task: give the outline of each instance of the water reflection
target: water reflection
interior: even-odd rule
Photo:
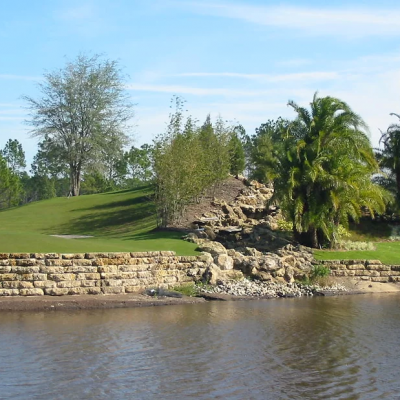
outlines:
[[[97,310],[68,312],[2,313],[0,329],[0,358],[7,361],[0,364],[1,398],[23,399],[30,398],[106,399],[153,399],[161,396],[165,399],[187,398],[206,399],[212,398],[237,399],[356,399],[395,398],[400,391],[396,372],[400,367],[396,353],[400,323],[400,295],[374,295],[330,298],[295,299],[224,303],[216,302],[204,304],[135,309]]]

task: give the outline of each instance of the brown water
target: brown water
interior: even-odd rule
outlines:
[[[64,312],[12,313],[0,313],[0,399],[259,399],[400,399],[400,295],[364,295],[332,298],[288,299],[241,302],[215,302],[204,304],[147,308]]]

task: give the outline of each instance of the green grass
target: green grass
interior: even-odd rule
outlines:
[[[335,251],[315,250],[314,255],[317,260],[358,259],[366,260],[367,259],[380,260],[382,263],[396,265],[400,265],[400,242],[377,242],[373,244],[376,246],[376,250],[366,251]]]
[[[151,192],[148,186],[131,190],[68,198],[58,198],[32,203],[24,206],[6,210],[0,211],[0,252],[57,252],[64,253],[68,252],[137,251],[172,250],[181,255],[195,255],[196,245],[180,239],[182,235],[176,232],[157,231],[154,204],[150,200]],[[55,234],[91,235],[95,238],[79,239],[68,239],[51,237]]]

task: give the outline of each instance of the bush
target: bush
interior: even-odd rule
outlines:
[[[353,251],[351,250],[360,251],[367,250],[371,251],[376,249],[373,243],[371,242],[358,242],[339,240],[335,245],[335,249],[340,250]]]
[[[318,278],[322,278],[330,275],[330,268],[323,265],[317,265],[313,267],[309,275],[310,282],[311,281],[313,281],[317,279]]]

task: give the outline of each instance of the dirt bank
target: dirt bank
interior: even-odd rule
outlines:
[[[156,298],[141,294],[124,294],[122,295],[106,295],[64,296],[56,297],[52,296],[30,297],[4,297],[0,298],[0,311],[34,311],[103,309],[121,308],[144,307],[187,304],[203,303],[214,300],[225,301],[263,300],[269,297],[236,296],[217,294],[205,294],[204,298],[200,297],[189,297],[185,296],[181,298],[165,297],[160,297]],[[337,278],[337,282],[342,284],[347,287],[347,292],[331,292],[321,293],[321,295],[329,296],[362,294],[385,293],[393,293],[400,292],[400,284],[392,283],[382,283],[365,281],[361,281],[349,278]]]

